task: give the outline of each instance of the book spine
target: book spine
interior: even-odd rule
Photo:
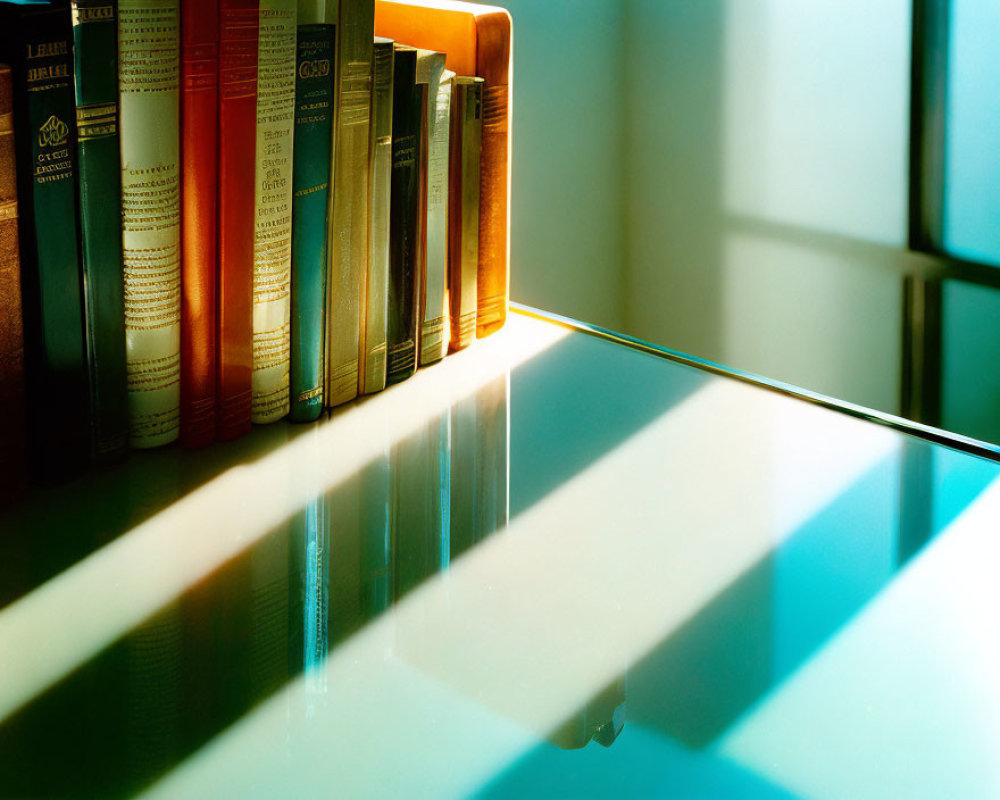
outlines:
[[[260,11],[258,71],[255,201],[252,411],[252,422],[260,424],[275,422],[287,416],[289,409],[291,255],[292,251],[292,185],[295,106],[296,37],[296,0],[260,0]]]
[[[335,25],[316,24],[299,26],[296,82],[293,190],[291,325],[291,420],[298,422],[309,422],[318,418],[324,407],[324,329],[328,227],[327,221],[332,151],[335,48]]]
[[[181,230],[182,254],[180,442],[188,448],[204,447],[215,440],[216,385],[216,288],[217,272],[219,53],[219,0],[181,0],[181,84],[180,107],[181,167]]]
[[[374,36],[374,0],[342,0],[337,35],[337,77],[333,203],[327,307],[327,343],[326,402],[330,407],[355,399],[359,388],[359,343],[368,255],[368,194],[372,55]]]
[[[454,79],[453,88],[451,128],[452,132],[449,209],[449,264],[448,289],[450,308],[450,351],[455,352],[468,346],[475,339],[477,314],[477,290],[479,251],[480,185],[480,158],[482,138],[482,79],[459,77]]]
[[[505,12],[485,16],[476,23],[480,58],[486,53],[506,52],[506,73],[503,81],[490,80],[496,65],[478,64],[478,74],[487,80],[483,93],[483,119],[481,185],[480,267],[478,286],[477,336],[481,338],[499,330],[506,322],[509,294],[510,155],[510,122],[511,104],[509,74],[511,39],[510,16]]]
[[[14,499],[25,489],[26,463],[24,345],[22,323],[21,277],[18,244],[18,212],[13,117],[13,92],[11,68],[0,64],[0,438],[5,444],[0,450],[0,506]]]
[[[424,243],[421,338],[419,362],[421,366],[438,362],[446,354],[448,342],[448,312],[446,304],[446,292],[448,241],[448,179],[452,78],[455,74],[448,72],[438,72],[429,84],[426,154],[425,202],[426,212]]]
[[[119,6],[119,37],[123,237],[125,270],[125,315],[132,446],[140,449],[169,444],[179,436],[180,398],[180,210],[179,71],[179,0],[121,0]]]
[[[413,49],[397,48],[395,54],[393,98],[391,195],[390,204],[390,266],[388,298],[387,384],[395,384],[411,376],[416,370],[416,345],[418,329],[417,266],[419,242],[419,162],[422,107],[422,92],[415,82],[416,53]]]
[[[12,57],[16,162],[26,167],[18,170],[18,208],[30,445],[30,456],[35,473],[43,480],[61,479],[80,471],[90,456],[90,409],[82,282],[78,244],[75,119],[71,18],[64,6],[24,6],[0,24],[2,51]]]
[[[217,304],[217,437],[224,440],[231,440],[249,432],[251,423],[253,344],[253,267],[257,84],[259,9],[257,0],[220,0],[219,211],[218,225],[219,269]]]
[[[390,197],[392,166],[392,131],[394,50],[392,40],[380,39],[375,42],[373,65],[372,116],[372,135],[370,146],[369,228],[370,246],[367,278],[365,284],[364,322],[360,346],[361,392],[367,394],[378,392],[386,387],[387,324],[390,234]]]
[[[121,182],[118,120],[117,4],[108,0],[72,0],[72,16],[74,39],[77,137],[78,148],[80,233],[90,386],[93,458],[98,463],[114,462],[126,452],[129,437],[124,310],[124,287],[121,227]]]

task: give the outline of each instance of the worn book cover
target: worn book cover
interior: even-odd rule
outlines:
[[[365,290],[364,316],[360,344],[361,393],[368,394],[384,390],[386,383],[387,327],[390,231],[389,227],[392,162],[393,79],[394,57],[393,41],[377,36],[374,47],[371,139],[370,148],[369,225],[369,259]]]
[[[335,49],[335,26],[318,22],[302,23],[307,19],[300,9],[297,52],[293,178],[293,206],[291,299],[290,418],[297,422],[309,422],[318,418],[324,407],[324,333],[326,275],[328,244],[327,214],[330,191],[334,101]]]
[[[481,337],[498,330],[506,320],[509,292],[510,137],[511,103],[512,25],[509,13],[501,8],[451,0],[376,0],[376,33],[406,44],[447,53],[447,68],[460,75],[484,78],[481,196],[480,253],[477,333]]]
[[[449,222],[448,291],[450,310],[450,352],[455,352],[469,346],[476,336],[480,193],[480,159],[482,136],[482,94],[483,82],[481,78],[459,76],[453,79],[449,189]]]
[[[330,239],[330,262],[327,309],[327,406],[336,406],[357,397],[359,386],[359,338],[368,255],[368,210],[369,152],[371,113],[371,79],[374,32],[374,0],[341,0],[337,30],[337,73],[333,202]]]
[[[21,268],[31,461],[35,472],[41,479],[59,479],[76,473],[88,462],[91,448],[90,398],[77,216],[77,157],[71,17],[65,6],[28,5],[0,2],[0,60],[11,65],[14,135],[17,170],[18,227]]]
[[[121,231],[121,184],[118,115],[117,4],[108,0],[72,0],[71,6],[74,40],[80,234],[91,399],[92,451],[95,462],[106,463],[120,459],[128,448],[129,424],[125,342],[123,257]]]
[[[0,440],[5,444],[0,450],[0,506],[15,498],[25,488],[27,459],[25,429],[25,387],[20,264],[18,245],[18,210],[16,177],[17,169],[14,143],[12,74],[10,67],[0,64]]]
[[[219,0],[181,0],[181,191],[182,213],[181,384],[180,440],[183,447],[204,447],[215,440],[216,362],[216,313],[219,122]]]
[[[180,419],[180,291],[181,287],[179,85],[179,0],[121,0],[119,7],[119,37],[122,192],[122,216],[125,275],[125,317],[132,447],[149,449],[178,439]]]

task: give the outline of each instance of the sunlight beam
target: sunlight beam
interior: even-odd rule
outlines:
[[[567,336],[565,329],[514,314],[504,331],[419,373],[404,384],[341,411],[317,427],[316,435],[295,440],[258,460],[227,471],[7,607],[0,611],[0,721],[5,719],[227,561],[239,555],[319,494],[327,493],[382,453],[387,419],[396,441],[402,441],[433,418],[517,365],[529,360]],[[291,481],[289,475],[309,475],[309,480]]]
[[[211,796],[222,789],[231,796],[294,794],[320,785],[350,797],[383,796],[402,790],[411,796],[461,797],[473,792],[570,716],[603,687],[666,638],[709,601],[877,463],[898,455],[901,438],[890,431],[734,382],[716,379],[513,521],[507,530],[482,544],[330,654],[327,688],[307,726],[288,716],[291,696],[303,690],[299,679],[246,716],[154,786],[149,797]]]

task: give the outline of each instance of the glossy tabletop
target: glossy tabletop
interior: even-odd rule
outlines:
[[[1000,579],[1000,464],[811,403],[531,316],[514,313],[505,331],[383,393],[343,408],[313,426],[274,425],[210,450],[137,453],[116,469],[34,494],[0,516],[0,797],[682,797],[837,798],[1000,797]]]

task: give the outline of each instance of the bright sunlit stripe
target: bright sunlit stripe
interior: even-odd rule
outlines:
[[[411,796],[462,797],[474,791],[567,718],[862,475],[897,451],[901,438],[890,431],[739,384],[716,379],[515,520],[505,532],[481,544],[440,577],[430,581],[331,655],[328,665],[328,690],[307,729],[288,716],[291,697],[303,690],[298,680],[238,722],[152,788],[153,797],[309,795],[323,786],[342,796]],[[274,748],[277,739],[293,742],[289,747]]]
[[[748,714],[719,744],[719,753],[807,798],[826,798],[991,798],[1000,797],[1000,633],[996,622],[1000,601],[1000,536],[1000,481],[995,482],[931,544],[846,628],[798,672]]]
[[[128,632],[210,572],[248,548],[320,493],[328,492],[382,453],[387,419],[397,440],[402,440],[453,405],[519,363],[527,361],[568,335],[565,329],[513,314],[505,331],[420,373],[405,383],[349,409],[317,427],[314,435],[304,436],[256,461],[224,473],[0,612],[0,721]]]

